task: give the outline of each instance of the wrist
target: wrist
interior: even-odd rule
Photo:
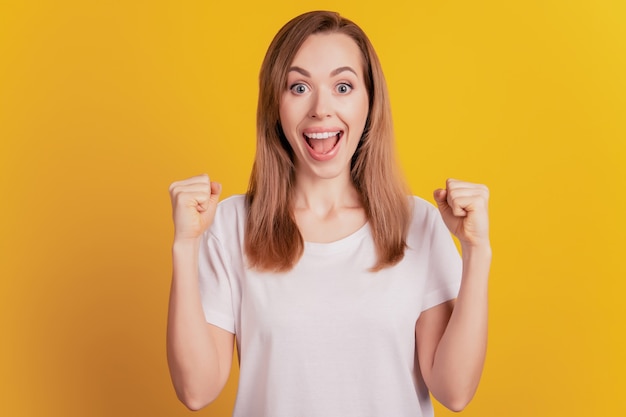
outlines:
[[[173,254],[180,254],[190,252],[196,253],[199,249],[202,238],[202,236],[195,238],[189,238],[177,237],[175,236],[172,247]]]
[[[492,253],[491,246],[489,240],[483,242],[473,243],[467,243],[461,242],[461,251],[464,258],[467,256],[474,257],[478,257],[482,258],[491,259]]]

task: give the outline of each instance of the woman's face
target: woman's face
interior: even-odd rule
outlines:
[[[308,176],[328,179],[350,174],[350,162],[362,135],[368,114],[369,100],[363,74],[363,58],[359,47],[349,36],[338,33],[323,33],[312,35],[306,39],[297,53],[288,71],[285,89],[281,96],[280,109],[280,119],[283,131],[294,152],[297,176]]]

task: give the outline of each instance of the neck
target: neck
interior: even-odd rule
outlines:
[[[362,208],[361,198],[348,173],[347,175],[328,179],[318,177],[314,178],[306,176],[297,176],[296,180],[294,198],[294,208],[297,210],[304,210],[311,211],[319,215],[324,216],[338,209],[351,208]]]

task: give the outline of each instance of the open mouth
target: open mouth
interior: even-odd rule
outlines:
[[[343,131],[335,131],[331,132],[327,132],[305,133],[303,135],[306,142],[311,149],[316,153],[321,155],[325,155],[332,151],[336,146],[339,141],[343,135]]]

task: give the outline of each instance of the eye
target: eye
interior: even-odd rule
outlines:
[[[300,95],[305,93],[308,91],[308,87],[304,84],[300,83],[299,83],[292,85],[289,89],[294,93],[298,95]]]
[[[345,94],[349,93],[352,89],[352,87],[350,84],[346,83],[341,83],[337,85],[336,90],[339,94]]]

